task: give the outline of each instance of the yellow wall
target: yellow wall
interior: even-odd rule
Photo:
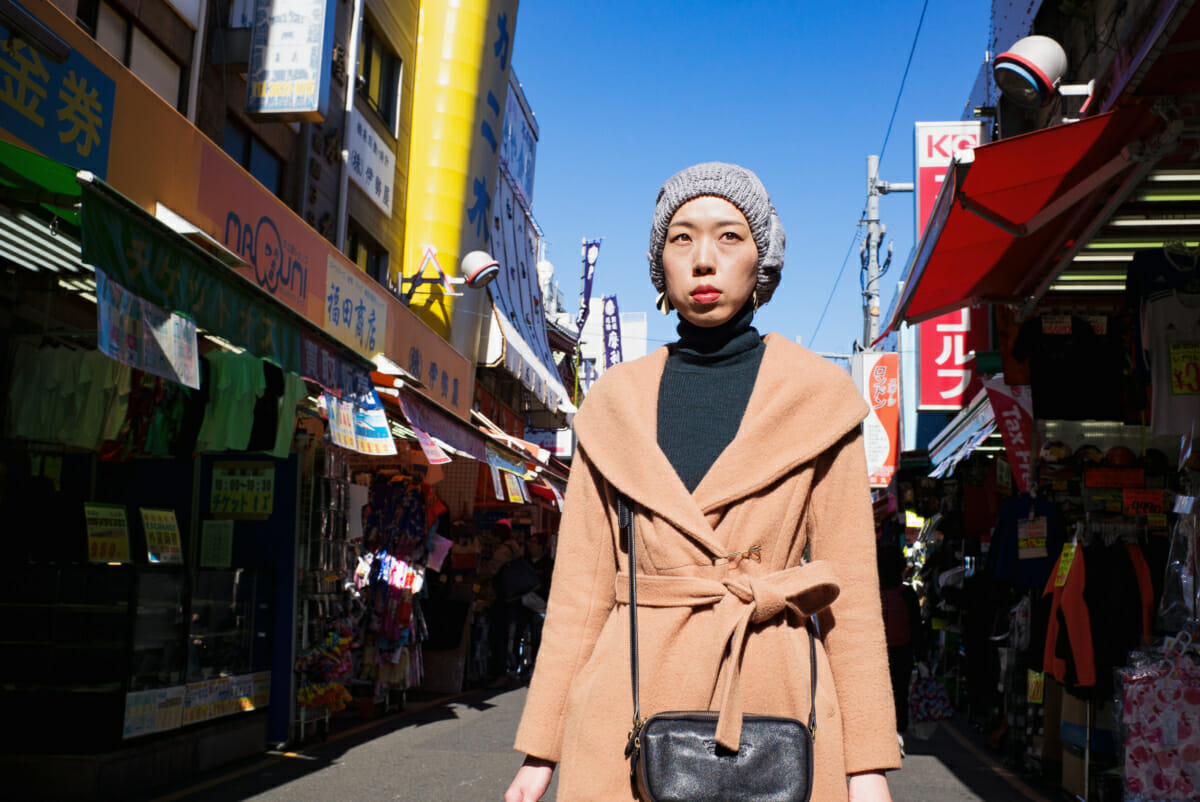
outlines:
[[[495,211],[481,202],[479,188],[489,200],[494,191],[518,4],[517,0],[429,0],[421,5],[411,147],[409,154],[407,214],[403,263],[392,265],[393,274],[415,275],[429,248],[435,248],[439,264],[450,276],[458,276],[460,256],[476,248],[485,250]],[[470,359],[475,360],[486,294],[464,288],[464,298],[447,297],[438,286],[418,292],[411,305],[426,322]]]

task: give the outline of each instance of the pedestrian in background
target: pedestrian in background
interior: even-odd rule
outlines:
[[[906,564],[901,548],[894,543],[879,541],[876,553],[889,666],[895,711],[898,742],[903,755],[904,749],[903,734],[907,731],[909,722],[909,690],[912,673],[921,642],[922,628],[919,600],[915,591],[903,581]]]
[[[663,312],[679,311],[678,342],[611,369],[593,386],[574,421],[578,445],[567,492],[543,641],[516,742],[526,759],[505,796],[506,802],[532,802],[542,797],[559,764],[559,800],[634,800],[625,748],[632,720],[627,555],[616,515],[619,494],[632,500],[637,551],[642,714],[674,710],[720,710],[715,740],[726,749],[738,749],[742,711],[806,720],[814,704],[819,724],[814,746],[813,800],[891,800],[884,772],[900,765],[875,562],[873,521],[861,427],[868,408],[845,371],[777,333],[762,338],[751,325],[756,309],[771,299],[783,267],[784,231],[764,186],[752,172],[732,164],[710,163],[687,168],[666,181],[656,197],[650,241],[650,272]],[[817,698],[811,698],[807,618],[816,613],[820,623]]]

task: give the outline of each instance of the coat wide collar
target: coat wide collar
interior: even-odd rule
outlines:
[[[575,418],[574,426],[580,447],[609,483],[636,503],[650,509],[718,555],[724,550],[705,515],[767,488],[796,467],[816,458],[863,421],[868,408],[845,371],[779,334],[767,334],[762,362],[738,432],[693,492],[689,493],[657,442],[657,410],[659,389],[669,350],[663,346],[644,358],[612,368],[595,384]]]

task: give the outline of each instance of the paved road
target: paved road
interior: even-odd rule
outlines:
[[[288,802],[327,800],[403,800],[407,802],[483,802],[500,799],[521,758],[509,748],[525,696],[524,688],[505,692],[481,691],[348,729],[292,753],[255,758],[202,778],[187,787],[152,798],[156,802],[248,800]],[[998,766],[976,743],[971,732],[960,726],[942,724],[926,742],[909,735],[904,770],[889,777],[895,802],[1012,802],[1029,799],[1053,802],[1061,797],[1052,792],[1033,790]],[[553,785],[547,802],[554,800]]]

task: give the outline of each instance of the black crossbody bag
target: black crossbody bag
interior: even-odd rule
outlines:
[[[718,746],[715,737],[719,713],[711,711],[661,712],[644,721],[640,717],[634,524],[632,510],[624,495],[618,500],[619,521],[628,546],[631,671],[634,719],[625,752],[631,763],[631,779],[639,796],[648,802],[808,802],[812,788],[813,743],[816,730],[815,708],[817,673],[815,638],[810,630],[811,708],[807,727],[793,718],[744,714],[739,751],[733,753]]]

